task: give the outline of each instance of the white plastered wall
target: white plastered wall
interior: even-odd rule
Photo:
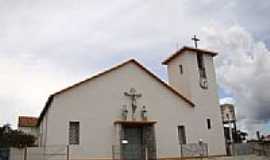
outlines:
[[[201,119],[205,128],[207,127],[206,119],[208,118],[211,119],[212,127],[210,130],[203,129],[198,132],[202,135],[200,137],[203,141],[208,143],[209,147],[209,154],[225,154],[225,145],[224,132],[221,115],[217,92],[217,87],[215,71],[213,60],[213,57],[209,54],[205,54],[203,55],[207,77],[208,85],[208,89],[201,89],[199,82],[199,69],[198,71],[196,52],[186,51],[171,61],[168,65],[168,72],[170,85],[171,85],[177,90],[182,93],[181,90],[195,104],[195,112]],[[179,75],[179,64],[182,64],[184,73]]]
[[[187,138],[187,143],[197,143],[200,138],[207,140],[211,147],[210,154],[215,155],[224,154],[223,143],[219,139],[222,137],[216,135],[224,133],[215,124],[215,117],[213,117],[213,130],[209,131],[206,129],[205,116],[215,116],[211,114],[200,113],[201,108],[197,107],[193,108],[183,100],[158,82],[141,69],[135,63],[131,63],[91,81],[85,83],[56,96],[55,97],[48,112],[48,117],[47,128],[43,129],[44,136],[47,129],[47,135],[44,139],[46,145],[64,145],[68,144],[68,129],[69,121],[80,121],[80,145],[72,145],[70,149],[72,158],[111,158],[112,154],[112,147],[115,138],[113,121],[121,119],[121,113],[122,105],[127,104],[129,107],[130,101],[123,93],[133,87],[143,95],[138,101],[137,117],[139,114],[140,108],[143,104],[147,107],[149,120],[156,120],[155,129],[157,144],[157,152],[159,158],[166,157],[177,157],[179,154],[179,149],[177,137],[177,125],[185,125]],[[217,147],[213,148],[214,143]]]

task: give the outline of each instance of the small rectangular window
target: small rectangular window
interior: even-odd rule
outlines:
[[[210,129],[211,129],[211,119],[208,118],[207,121],[207,128]]]
[[[80,129],[79,122],[76,122],[72,121],[74,122],[69,122],[69,144],[73,145],[71,144],[75,145],[79,144],[79,142],[80,136],[79,138],[80,131],[79,131]]]
[[[185,127],[183,126],[178,126],[178,136],[179,144],[186,144],[186,140]]]
[[[183,66],[181,65],[179,65],[179,70],[180,74],[183,74]]]

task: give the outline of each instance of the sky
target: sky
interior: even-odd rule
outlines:
[[[38,116],[42,109],[49,95],[59,90],[109,68],[114,65],[131,58],[135,58],[162,79],[167,80],[166,68],[160,62],[178,49],[185,45],[192,46],[191,38],[195,34],[200,38],[199,47],[219,52],[219,55],[215,57],[215,64],[219,89],[220,103],[231,103],[235,105],[238,121],[238,127],[252,135],[258,130],[265,134],[270,134],[270,32],[270,1],[266,0],[257,1],[249,0],[236,0],[232,1],[224,0],[172,0],[168,1],[156,0],[75,0],[0,0],[0,125],[9,123],[16,129],[18,115]]]

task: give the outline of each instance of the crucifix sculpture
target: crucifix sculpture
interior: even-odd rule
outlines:
[[[195,41],[194,42],[195,48],[199,47],[198,46],[198,41],[199,41],[201,40],[197,38],[195,34],[194,36],[191,40]]]
[[[135,120],[135,116],[134,115],[136,111],[137,107],[136,101],[138,97],[139,98],[143,95],[141,94],[137,94],[135,89],[133,88],[131,88],[129,92],[124,92],[124,95],[130,97],[131,101],[132,111],[132,120]]]

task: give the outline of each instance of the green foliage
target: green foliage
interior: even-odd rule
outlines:
[[[7,124],[1,127],[0,128],[0,148],[5,147],[5,148],[10,147],[22,148],[23,147],[29,147],[34,146],[35,139],[37,139],[33,136],[28,134],[26,134],[22,132],[17,130],[13,130],[10,126],[10,125]]]

